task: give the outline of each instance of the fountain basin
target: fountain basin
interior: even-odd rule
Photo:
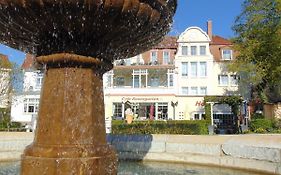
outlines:
[[[127,58],[138,54],[148,49],[160,41],[163,36],[169,31],[172,20],[176,7],[176,0],[87,0],[83,1],[77,0],[66,1],[60,0],[55,1],[43,0],[0,0],[0,17],[2,26],[0,29],[0,41],[12,47],[26,52],[33,53],[38,56],[60,53],[72,53],[96,58],[109,63],[116,59]]]
[[[114,146],[118,154],[119,158],[124,159],[150,161],[160,161],[198,164],[202,165],[226,167],[241,169],[246,169],[252,171],[269,173],[274,174],[281,174],[281,164],[280,160],[281,144],[281,135],[276,135],[234,135],[206,136],[171,135],[111,135],[107,137],[107,142]],[[20,158],[18,153],[23,151],[24,147],[25,146],[32,142],[33,137],[32,133],[0,133],[0,147],[2,160],[19,160]],[[20,140],[14,135],[18,136],[20,135]],[[5,150],[7,154],[3,151]]]

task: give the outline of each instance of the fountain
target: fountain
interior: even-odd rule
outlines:
[[[21,175],[35,175],[40,174],[52,175],[56,174],[61,175],[79,174],[89,175],[116,174],[117,157],[112,147],[106,144],[106,139],[104,121],[104,111],[102,85],[102,74],[112,68],[112,61],[133,56],[142,52],[159,42],[168,31],[176,8],[177,0],[70,0],[66,1],[58,0],[53,1],[47,0],[0,0],[0,17],[1,21],[0,34],[0,41],[10,46],[36,55],[37,64],[45,69],[45,75],[41,97],[38,124],[33,143],[25,149],[21,162]]]

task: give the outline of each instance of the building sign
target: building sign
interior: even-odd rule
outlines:
[[[202,101],[196,101],[195,106],[204,106],[204,102]]]
[[[122,101],[124,102],[125,101],[145,101],[143,102],[150,101],[159,101],[160,99],[156,97],[122,97]]]

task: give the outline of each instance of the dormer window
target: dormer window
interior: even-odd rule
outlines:
[[[188,55],[188,47],[186,46],[182,46],[182,55]]]
[[[231,60],[232,58],[232,50],[228,49],[224,49],[223,51],[222,49],[222,59],[225,60]]]

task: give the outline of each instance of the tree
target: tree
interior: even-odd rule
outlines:
[[[245,0],[242,6],[242,12],[236,19],[233,29],[237,35],[233,40],[235,49],[240,53],[237,58],[230,67],[232,71],[236,72],[242,77],[240,79],[250,83],[255,96],[261,99],[265,102],[281,102],[281,0]]]

